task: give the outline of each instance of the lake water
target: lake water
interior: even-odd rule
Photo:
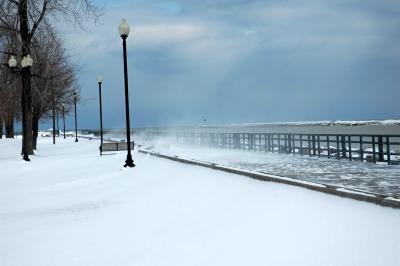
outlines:
[[[331,122],[296,123],[290,123],[249,124],[223,125],[208,125],[192,126],[170,127],[159,127],[137,128],[131,130],[136,133],[153,132],[196,132],[219,133],[272,133],[325,134],[337,134],[386,135],[400,135],[400,120],[395,120],[392,122],[384,122],[380,121],[372,122]],[[117,137],[123,136],[127,133],[125,129],[105,129],[106,134]],[[98,133],[97,130],[89,130],[93,133]]]

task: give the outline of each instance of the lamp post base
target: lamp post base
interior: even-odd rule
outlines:
[[[130,154],[128,154],[127,157],[127,159],[126,159],[124,167],[135,167],[135,165]]]
[[[30,160],[27,154],[24,154],[23,156],[23,160],[27,161],[31,161]]]
[[[75,139],[75,142],[78,142],[78,139]]]

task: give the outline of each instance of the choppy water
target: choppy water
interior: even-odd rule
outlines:
[[[303,134],[359,134],[366,135],[370,134],[393,135],[400,135],[400,119],[398,123],[379,124],[379,122],[373,123],[347,124],[339,124],[319,123],[301,125],[285,124],[254,124],[232,125],[209,125],[195,126],[175,127],[153,128],[140,128],[131,130],[138,134],[146,132],[166,132],[187,131],[196,132],[219,133],[289,133],[296,134],[294,133]],[[124,136],[126,133],[125,129],[108,129],[106,133],[117,137]],[[96,129],[91,131],[96,133]]]

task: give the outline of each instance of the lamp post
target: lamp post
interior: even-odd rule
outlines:
[[[100,154],[102,157],[102,151],[103,137],[103,133],[102,116],[102,102],[101,91],[101,87],[103,80],[104,79],[100,76],[97,77],[97,81],[99,88],[99,97],[100,115],[100,133],[101,137],[100,150]]]
[[[128,150],[127,157],[124,167],[134,167],[135,165],[132,158],[131,151],[130,130],[129,106],[128,80],[127,63],[127,57],[126,40],[129,34],[130,29],[129,25],[125,19],[122,19],[122,20],[119,26],[119,33],[123,41],[123,52],[124,68],[124,72],[125,94],[125,101],[126,117],[126,121],[127,143],[127,152]]]
[[[78,93],[74,92],[73,97],[74,97],[74,101],[75,115],[75,135],[76,137],[75,142],[78,142],[77,131],[77,110],[76,106],[77,94]]]
[[[59,113],[57,109],[56,114],[56,118],[57,132],[57,136],[59,139],[60,135],[59,120]]]
[[[26,124],[27,124],[26,118],[25,101],[25,91],[23,86],[22,91],[22,98],[21,102],[22,108],[22,125],[23,141],[22,146],[23,160],[28,161],[30,161],[27,150],[27,144],[26,140],[27,136]],[[22,69],[20,72],[23,78],[27,76],[29,77],[30,75],[30,69],[33,64],[33,60],[28,53],[27,55],[25,55],[21,61],[21,65]],[[12,72],[16,72],[17,62],[17,61],[13,55],[9,59],[8,63],[10,68],[11,68]],[[25,82],[27,82],[26,79]]]
[[[66,104],[62,103],[62,109],[63,123],[63,133],[64,139],[66,138],[65,133],[65,105]]]
[[[55,144],[56,125],[55,122],[55,105],[54,100],[55,102],[54,91],[54,82],[52,78],[52,95],[51,93],[52,99],[52,124],[53,128],[52,130],[53,144]]]

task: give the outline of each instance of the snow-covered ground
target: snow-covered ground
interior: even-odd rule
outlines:
[[[240,176],[173,162],[140,154],[133,155],[137,167],[130,169],[122,168],[127,153],[110,153],[100,158],[98,151],[98,141],[81,139],[77,144],[70,138],[65,140],[59,138],[56,145],[51,144],[51,138],[41,138],[39,142],[39,149],[29,164],[20,159],[20,140],[0,140],[0,266],[89,265],[203,265],[341,265],[377,265],[396,266],[400,260],[400,211],[286,185],[259,181]]]

